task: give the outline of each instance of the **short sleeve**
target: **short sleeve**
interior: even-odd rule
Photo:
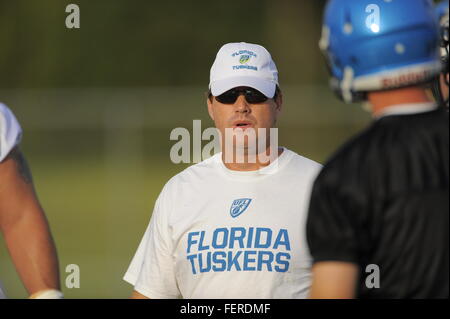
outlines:
[[[306,229],[307,233],[307,240],[314,263],[324,261],[341,261],[345,262],[358,263],[359,242],[358,233],[358,222],[355,218],[355,206],[351,197],[342,195],[336,187],[331,187],[324,182],[323,175],[319,175],[319,178],[315,181],[312,192],[308,214]]]
[[[22,135],[22,130],[16,118],[9,108],[5,104],[0,103],[0,162],[4,160],[15,146],[19,145]]]
[[[168,222],[169,212],[167,200],[167,190],[165,187],[156,201],[154,210],[149,224],[132,261],[123,279],[133,285],[136,291],[149,298],[156,299],[171,299],[180,297],[180,293],[176,281],[173,253],[173,245],[171,239],[169,223]]]

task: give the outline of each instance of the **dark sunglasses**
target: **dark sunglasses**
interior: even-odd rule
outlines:
[[[265,102],[269,99],[264,94],[257,90],[252,88],[234,88],[227,91],[220,95],[215,97],[217,101],[223,104],[234,104],[240,95],[244,95],[245,98],[248,104],[256,104]]]

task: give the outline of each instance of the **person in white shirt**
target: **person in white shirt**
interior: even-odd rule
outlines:
[[[56,250],[45,214],[37,198],[34,188],[31,174],[24,156],[19,147],[22,134],[22,130],[16,118],[9,108],[0,102],[0,228],[12,259],[22,281],[30,295],[30,298],[44,299],[63,298],[60,289],[58,261]],[[0,284],[0,299],[7,298]]]
[[[282,95],[278,85],[278,72],[269,52],[260,45],[245,43],[228,43],[220,49],[211,69],[209,91],[207,102],[209,113],[221,135],[222,151],[210,158],[188,168],[169,180],[157,199],[150,223],[123,279],[134,286],[133,298],[307,298],[311,283],[311,259],[305,237],[306,212],[312,184],[322,165],[282,147],[276,147],[272,135],[282,107]],[[254,161],[250,161],[251,150],[256,148],[247,140],[232,139],[230,149],[226,141],[227,130],[236,134],[254,130],[257,139],[258,155]],[[240,161],[232,156],[230,161],[228,152],[243,148],[244,160]],[[268,154],[267,158],[261,161],[261,153]]]

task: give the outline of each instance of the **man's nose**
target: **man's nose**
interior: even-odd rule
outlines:
[[[246,100],[244,95],[240,95],[237,99],[235,103],[236,112],[241,113],[250,113],[251,109],[249,104]]]

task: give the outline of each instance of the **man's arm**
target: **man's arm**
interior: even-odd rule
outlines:
[[[16,147],[0,165],[0,228],[12,259],[22,281],[30,295],[40,291],[51,289],[60,290],[58,260],[56,250],[44,212],[39,203],[33,186],[31,174],[25,159],[20,150]]]
[[[130,299],[151,299],[143,295],[136,291],[133,291],[132,296],[131,294]]]
[[[313,281],[310,294],[310,298],[315,299],[348,299],[355,298],[356,294],[356,286],[358,281],[359,271],[356,264],[345,262],[328,261],[326,262],[321,262],[315,263],[312,269],[313,277]]]

